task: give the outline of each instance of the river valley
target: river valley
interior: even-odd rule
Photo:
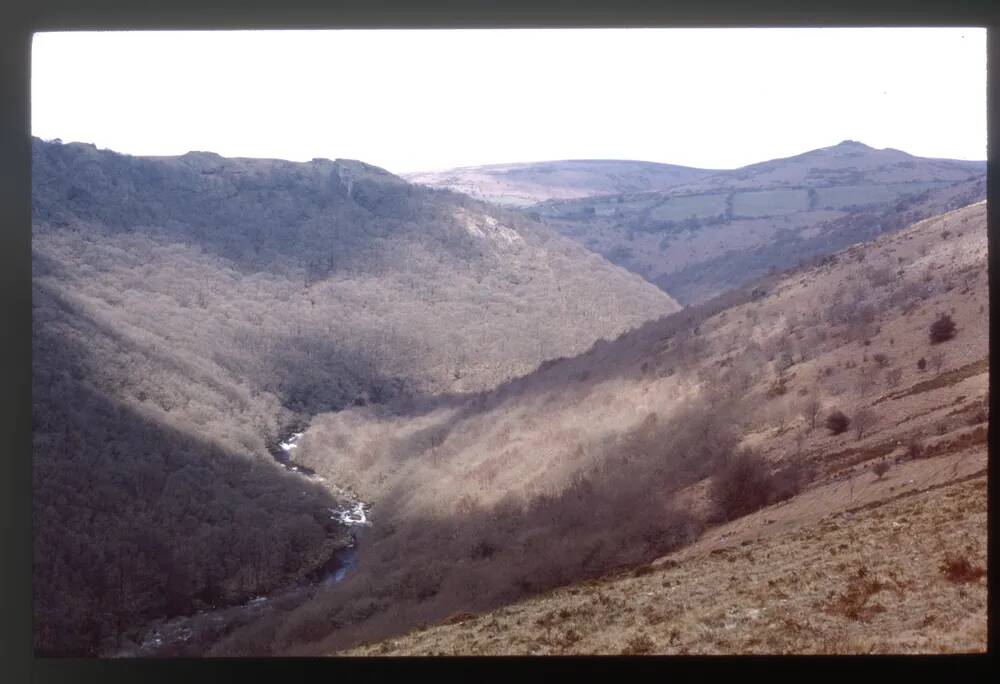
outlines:
[[[359,549],[359,532],[370,525],[371,506],[343,488],[324,483],[339,503],[338,507],[326,509],[329,519],[338,523],[338,532],[332,533],[327,539],[336,537],[332,551],[327,560],[293,584],[239,603],[211,607],[193,614],[157,619],[141,630],[142,637],[135,641],[126,639],[108,655],[112,657],[154,657],[198,655],[204,645],[241,626],[259,618],[269,611],[284,609],[302,603],[322,587],[341,582],[356,565]],[[304,428],[291,432],[269,450],[274,460],[286,470],[312,482],[326,483],[325,479],[306,466],[295,463],[293,457]]]

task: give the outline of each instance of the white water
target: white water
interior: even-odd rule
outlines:
[[[279,447],[285,451],[286,453],[290,453],[292,449],[298,448],[296,442],[301,438],[304,433],[298,432],[293,434],[285,441],[279,442]]]
[[[147,632],[137,647],[121,650],[112,657],[145,656],[153,655],[166,644],[178,644],[190,641],[194,634],[192,619],[207,619],[214,623],[221,623],[229,619],[224,615],[238,606],[231,606],[208,611],[201,611],[193,616],[181,616],[162,622]],[[338,499],[346,501],[345,505],[335,508],[329,508],[330,518],[347,527],[366,527],[371,525],[370,517],[371,505],[359,500],[344,488],[326,485],[336,494]],[[340,549],[330,561],[337,568],[331,572],[324,570],[324,575],[311,584],[334,584],[343,580],[356,563],[358,550],[356,543],[352,542],[349,546]],[[276,457],[276,461],[288,470],[306,479],[317,482],[326,482],[324,477],[304,472],[301,467],[292,463],[290,457],[293,450],[304,433],[297,431],[278,444],[286,456],[286,460]],[[269,596],[256,596],[237,608],[255,612],[262,610],[268,602]],[[302,587],[278,592],[300,591]]]
[[[359,501],[355,501],[344,508],[336,509],[330,507],[331,519],[336,520],[347,526],[368,526],[371,524],[367,516],[367,511],[370,507],[366,503]]]

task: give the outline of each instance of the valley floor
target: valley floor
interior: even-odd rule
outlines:
[[[959,653],[985,651],[987,635],[986,531],[986,446],[979,444],[938,457],[898,464],[880,481],[868,470],[849,480],[834,481],[810,490],[781,506],[769,508],[712,530],[690,547],[629,572],[564,588],[480,616],[456,615],[447,623],[376,644],[366,645],[337,655],[754,654]]]

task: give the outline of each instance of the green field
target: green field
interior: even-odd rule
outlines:
[[[724,213],[726,209],[726,193],[707,194],[673,197],[651,210],[649,218],[655,221],[675,221],[687,219],[692,216],[699,217],[705,217],[716,216]]]
[[[847,185],[842,186],[817,189],[817,200],[816,207],[821,208],[842,208],[854,205],[864,205],[891,201],[899,195],[887,186],[871,185],[853,186]]]
[[[808,191],[804,189],[781,189],[738,193],[734,195],[733,204],[733,215],[748,217],[779,215],[803,211],[809,209],[809,200]]]
[[[948,181],[930,181],[926,182],[915,182],[891,184],[884,186],[901,196],[920,193],[926,190],[943,187],[952,184]]]
[[[890,202],[899,197],[916,194],[926,190],[946,186],[949,182],[937,181],[921,182],[898,183],[882,185],[849,185],[817,189],[817,208],[830,207],[836,209],[856,205],[861,206],[883,202]]]

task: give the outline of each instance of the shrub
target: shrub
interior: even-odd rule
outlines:
[[[925,358],[924,359],[923,357],[918,360],[917,364],[917,368],[922,371],[926,369],[927,362]]]
[[[942,314],[931,324],[929,333],[931,344],[937,344],[952,339],[956,333],[956,325],[948,314]]]
[[[972,565],[966,557],[955,554],[947,554],[940,568],[942,573],[951,583],[963,583],[975,581],[986,574],[986,570],[981,567]]]
[[[779,378],[776,382],[769,387],[765,394],[765,398],[770,399],[785,395],[788,391],[786,378]]]
[[[838,410],[834,410],[826,419],[826,427],[833,435],[837,435],[846,431],[851,422],[850,418],[842,412]]]
[[[872,469],[878,479],[882,479],[887,472],[888,472],[890,468],[890,464],[885,460],[881,460],[873,465]]]
[[[988,421],[988,405],[984,405],[973,410],[972,414],[968,417],[967,422],[968,425],[977,425]]]
[[[812,468],[805,466],[799,461],[794,461],[789,465],[774,473],[771,479],[771,494],[767,503],[774,503],[788,499],[798,494],[802,489],[804,485],[814,474]]]
[[[889,359],[885,354],[881,353],[877,353],[873,356],[873,360],[881,367],[887,367],[890,363]]]
[[[915,437],[909,441],[905,455],[909,460],[913,460],[921,458],[924,452],[924,446],[922,442],[919,438]]]
[[[651,638],[647,635],[643,633],[630,639],[623,650],[621,655],[639,655],[646,654],[652,651],[654,644]]]
[[[849,578],[846,590],[842,593],[833,597],[827,604],[827,610],[832,613],[839,614],[852,620],[867,622],[876,614],[885,611],[884,607],[877,603],[870,603],[870,598],[885,588],[885,583],[876,578],[871,576],[865,567],[860,567],[858,571]]]
[[[714,475],[710,484],[709,496],[722,520],[730,520],[746,515],[775,501],[782,484],[781,480],[772,474],[763,458],[750,450],[744,450],[731,456],[719,472]]]

